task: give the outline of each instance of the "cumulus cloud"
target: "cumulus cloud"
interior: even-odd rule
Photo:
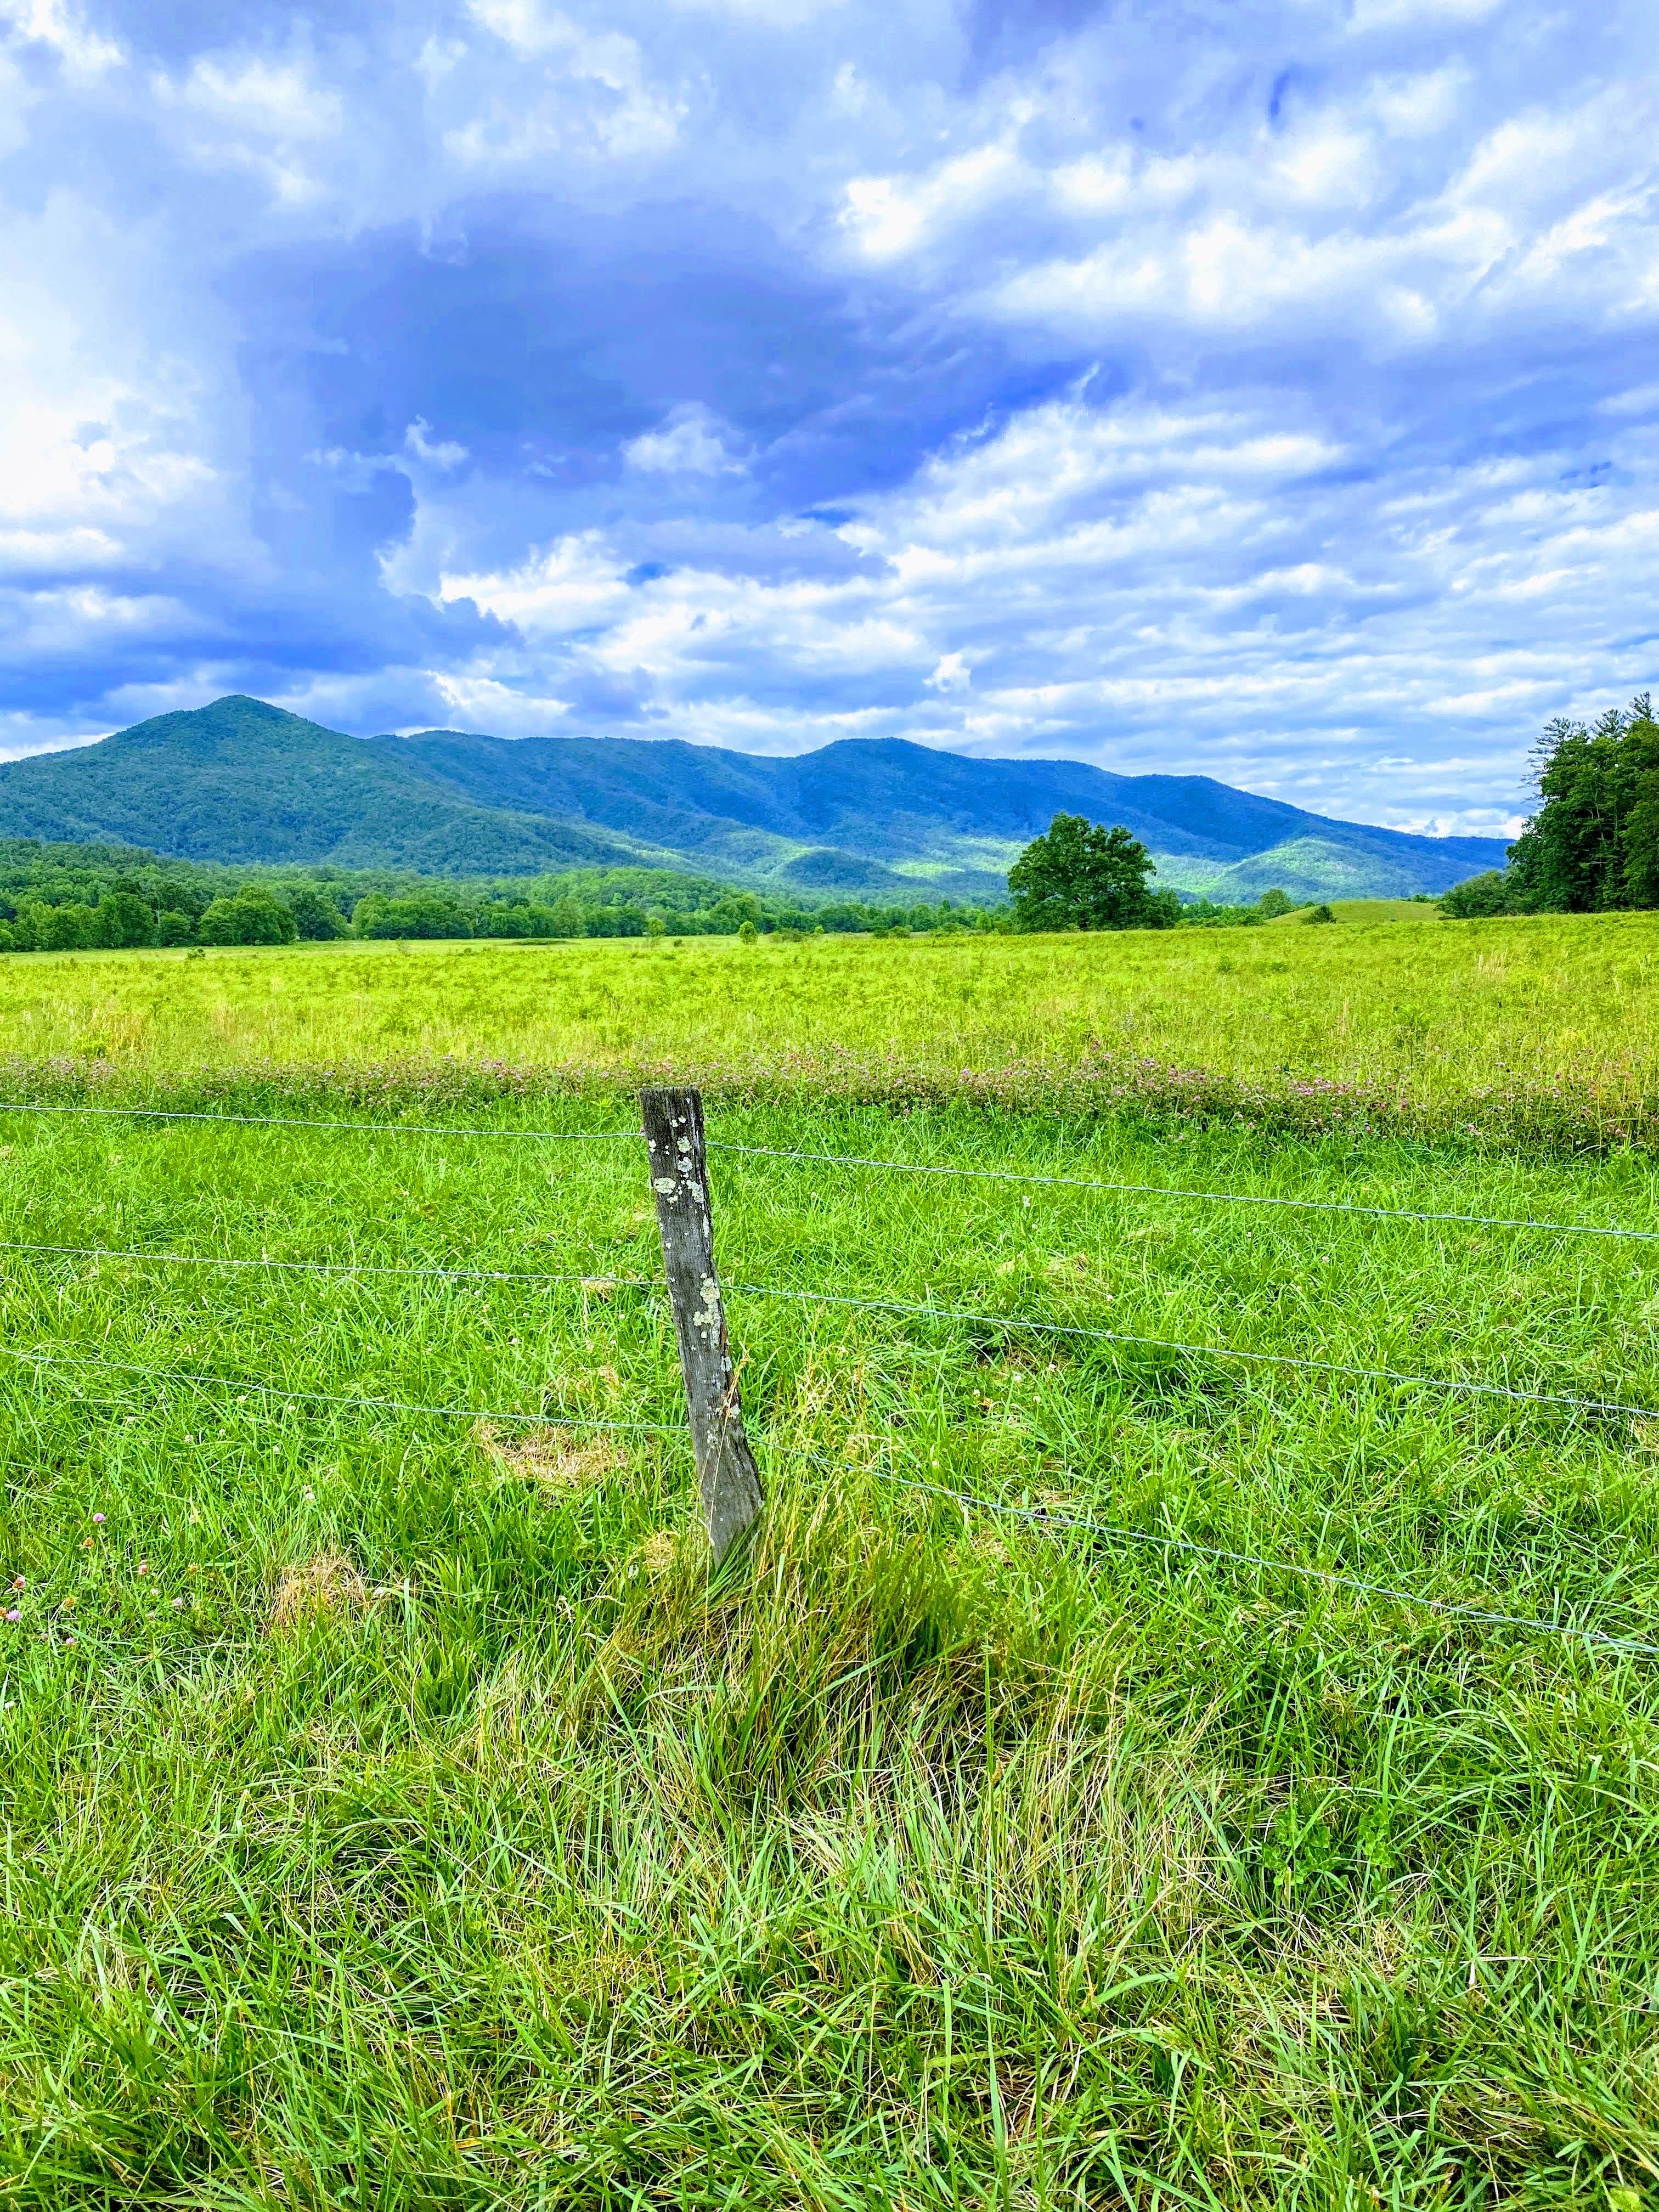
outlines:
[[[623,449],[629,467],[645,472],[708,477],[741,472],[743,465],[728,454],[718,424],[707,409],[695,403],[673,410],[659,427],[629,441]]]
[[[1211,773],[1328,811],[1453,829],[1511,820],[1537,722],[1657,681],[1649,582],[1659,543],[1655,17],[1629,0],[1577,17],[1530,0],[1316,0],[1156,18],[1125,6],[932,0],[897,15],[867,0],[331,0],[319,10],[160,11],[139,0],[0,0],[0,655],[9,691],[0,750],[59,743],[238,687],[354,728],[616,729],[784,751],[854,733]]]

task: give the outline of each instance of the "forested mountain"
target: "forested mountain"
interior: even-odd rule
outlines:
[[[1199,776],[1121,776],[1071,761],[978,761],[897,740],[846,740],[793,759],[762,758],[676,742],[595,738],[498,738],[450,731],[356,739],[252,699],[235,696],[142,723],[90,746],[0,765],[0,836],[119,842],[200,860],[400,868],[441,875],[539,875],[574,866],[684,866],[776,892],[844,892],[875,897],[1001,897],[1008,865],[1058,811],[1124,825],[1157,856],[1159,884],[1224,899],[1253,898],[1272,884],[1304,897],[1432,893],[1504,857],[1499,840],[1431,838],[1332,820]]]

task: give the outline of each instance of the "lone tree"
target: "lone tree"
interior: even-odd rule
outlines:
[[[1152,892],[1148,884],[1156,866],[1148,851],[1121,824],[1107,829],[1078,816],[1058,813],[1048,830],[1026,847],[1008,872],[1018,927],[1029,931],[1100,930],[1171,927],[1177,922],[1180,905],[1174,891]]]

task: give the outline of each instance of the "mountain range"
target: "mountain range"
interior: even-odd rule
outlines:
[[[793,758],[761,757],[673,741],[561,736],[511,740],[448,730],[357,738],[243,696],[157,717],[82,747],[0,765],[0,836],[121,842],[195,860],[395,867],[448,876],[540,874],[578,866],[680,866],[775,891],[880,897],[1001,898],[1012,859],[1061,811],[1127,826],[1157,857],[1158,884],[1224,900],[1252,899],[1275,884],[1297,898],[1431,894],[1504,860],[1501,840],[1432,837],[1330,819],[1197,775],[1121,775],[1070,760],[974,760],[897,739],[846,739]]]

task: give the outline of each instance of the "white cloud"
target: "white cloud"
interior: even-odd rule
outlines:
[[[728,473],[742,473],[744,465],[727,452],[720,427],[705,406],[690,403],[673,410],[657,428],[636,437],[622,448],[627,465],[635,471],[653,474],[714,477]]]
[[[125,58],[119,46],[93,30],[80,14],[59,0],[0,0],[0,25],[21,43],[39,43],[55,49],[65,68],[73,74],[95,76],[120,64]]]
[[[1349,27],[1356,33],[1421,27],[1431,30],[1479,23],[1494,14],[1504,3],[1504,0],[1353,0]]]
[[[260,689],[361,727],[449,720],[520,732],[633,714],[639,726],[771,750],[889,731],[975,750],[1074,752],[1127,766],[1200,767],[1328,809],[1444,823],[1508,819],[1530,729],[1547,712],[1647,683],[1659,428],[1653,18],[1618,0],[1591,21],[1484,0],[1091,15],[1046,31],[1037,11],[1003,10],[1001,31],[942,0],[895,12],[867,0],[477,0],[443,16],[252,9],[192,40],[178,9],[160,11],[139,69],[73,0],[0,0],[1,215],[0,665],[40,703],[0,720],[0,744],[104,726],[224,688]]]
[[[456,441],[430,439],[430,425],[418,416],[405,429],[404,444],[405,452],[413,457],[442,471],[453,471],[470,459],[468,448]]]
[[[159,95],[236,130],[281,140],[304,140],[332,137],[342,130],[346,112],[339,94],[317,85],[307,70],[295,61],[276,64],[262,55],[200,58],[183,82],[176,85],[164,76],[156,80]]]
[[[465,168],[535,163],[552,155],[598,152],[612,160],[661,155],[675,145],[686,110],[684,94],[654,77],[639,41],[617,29],[592,29],[544,0],[470,0],[472,17],[535,70],[477,98],[475,81],[447,87],[465,112],[444,131],[445,151]],[[439,82],[428,66],[428,82]]]

